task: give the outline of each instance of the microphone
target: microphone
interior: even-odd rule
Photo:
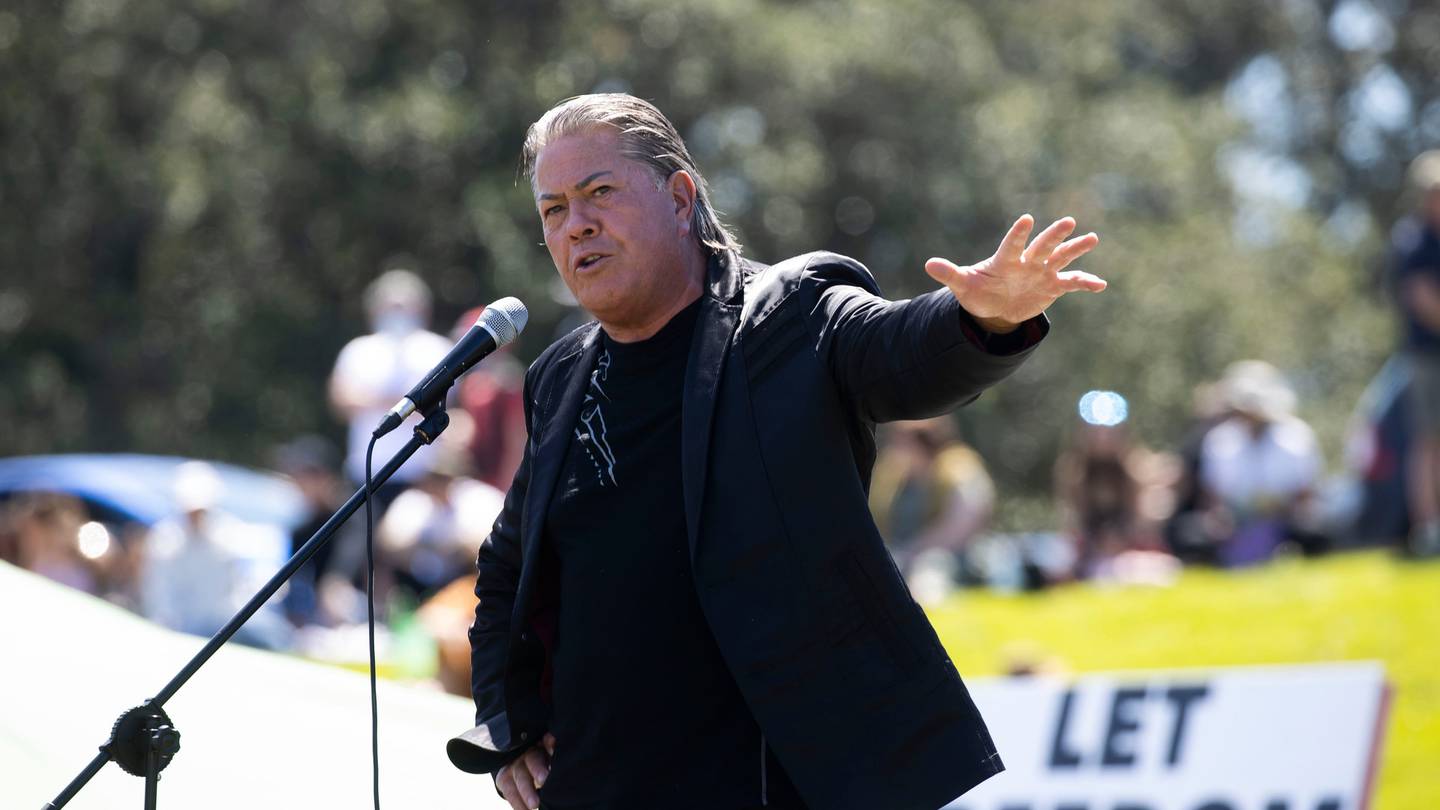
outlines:
[[[489,354],[512,341],[525,327],[528,321],[528,311],[521,301],[513,297],[504,297],[487,306],[472,327],[440,362],[403,398],[390,409],[373,432],[375,438],[385,435],[399,426],[404,419],[417,410],[426,411],[441,401],[456,379]]]

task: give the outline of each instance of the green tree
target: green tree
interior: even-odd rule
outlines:
[[[74,0],[56,4],[28,0],[0,14],[0,374],[0,452],[143,449],[263,462],[268,446],[304,430],[334,430],[322,387],[337,348],[363,329],[359,291],[385,267],[412,266],[437,288],[437,324],[498,295],[520,295],[534,315],[518,351],[533,358],[567,317],[524,184],[516,178],[523,129],[549,105],[573,93],[620,88],[653,100],[678,123],[751,256],[765,261],[824,247],[865,260],[892,297],[932,288],[921,267],[930,254],[965,261],[985,257],[1017,214],[1074,215],[1103,242],[1084,266],[1113,282],[1104,296],[1065,299],[1054,308],[1055,335],[1018,376],[962,414],[964,428],[1011,491],[1042,492],[1082,391],[1110,387],[1129,395],[1137,431],[1152,444],[1172,444],[1186,425],[1192,388],[1242,357],[1265,357],[1290,373],[1332,452],[1356,394],[1390,346],[1389,316],[1368,278],[1397,205],[1399,168],[1410,153],[1439,138],[1434,11],[1312,2],[1082,0],[1067,4],[852,0],[613,0],[603,3],[334,0]],[[1405,87],[1410,127],[1374,124],[1375,91]],[[1384,22],[1380,34],[1357,38],[1336,16]]]

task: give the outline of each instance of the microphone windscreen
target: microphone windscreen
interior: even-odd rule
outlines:
[[[496,339],[497,348],[511,342],[525,327],[528,321],[528,311],[525,306],[519,299],[512,297],[504,297],[487,306],[480,316],[477,324],[487,329]]]

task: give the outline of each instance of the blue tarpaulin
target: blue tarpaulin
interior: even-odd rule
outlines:
[[[76,496],[111,513],[114,518],[150,525],[179,511],[174,492],[177,469],[191,458],[127,454],[75,454],[0,458],[0,498],[17,492],[57,492]],[[218,462],[209,462],[219,477],[222,487],[216,506],[243,520],[293,528],[304,519],[304,505],[298,489],[282,476]]]

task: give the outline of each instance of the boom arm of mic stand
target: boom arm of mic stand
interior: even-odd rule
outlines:
[[[158,708],[171,698],[244,624],[255,613],[328,541],[341,524],[363,505],[368,495],[363,484],[311,537],[290,559],[207,643],[147,704]],[[431,410],[415,429],[411,439],[381,468],[372,481],[372,491],[385,483],[421,446],[432,443],[448,426],[449,419],[442,403]],[[92,760],[61,792],[55,799],[43,806],[42,810],[58,810],[66,805],[112,757],[109,748],[113,739],[100,747],[100,751]]]

